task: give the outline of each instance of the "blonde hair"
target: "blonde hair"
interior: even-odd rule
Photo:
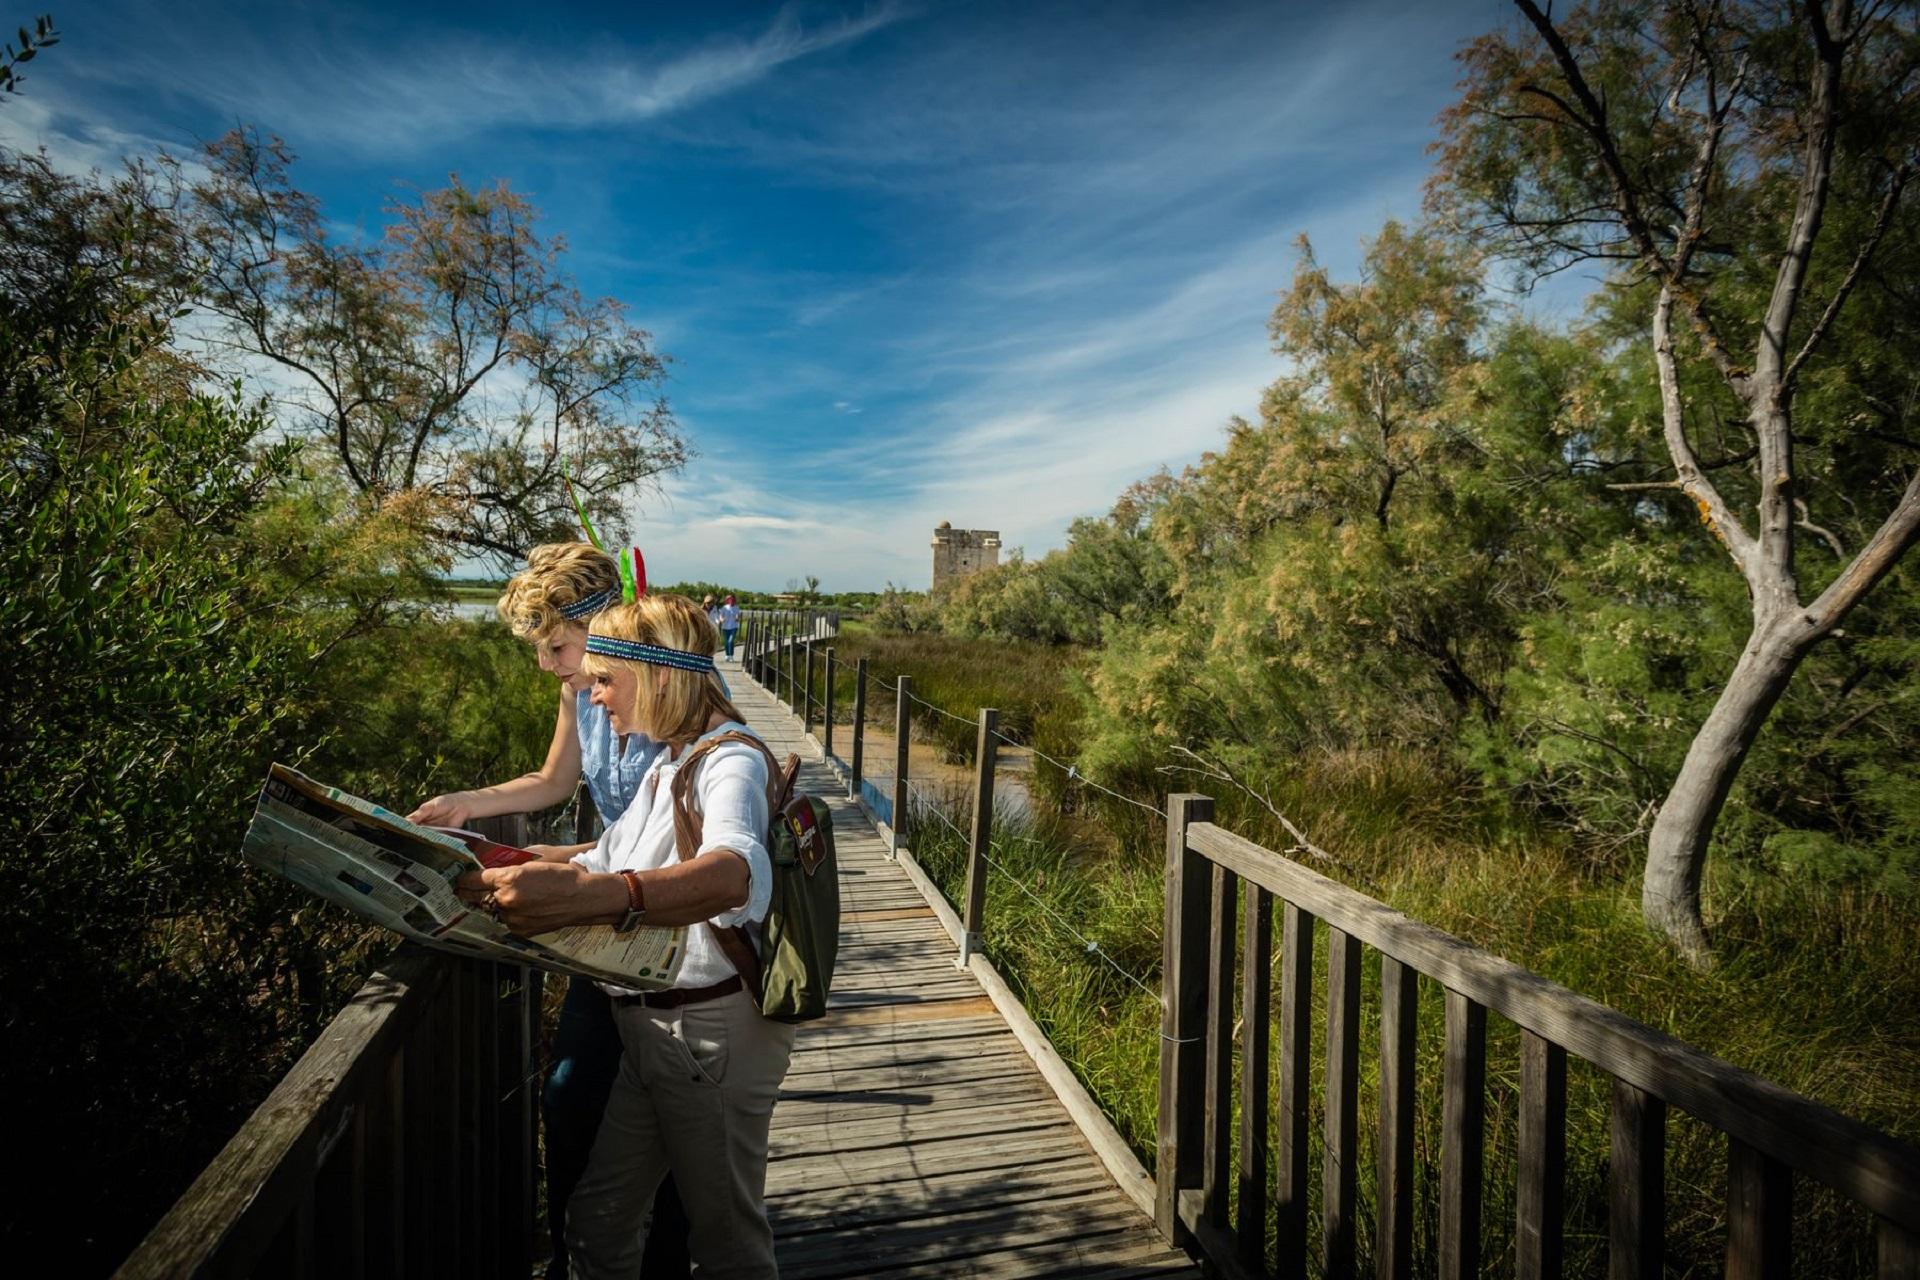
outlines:
[[[699,672],[590,653],[586,654],[580,669],[591,678],[605,677],[621,664],[640,672],[633,717],[649,736],[672,745],[683,745],[702,735],[715,711],[727,719],[745,722],[743,716],[726,695],[716,672]],[[696,603],[683,595],[646,595],[633,603],[617,605],[594,616],[589,629],[592,636],[607,636],[710,656],[718,646],[718,632]]]
[[[537,644],[549,641],[561,628],[581,624],[569,620],[559,611],[599,591],[612,589],[617,596],[620,582],[615,560],[588,542],[543,544],[530,551],[526,568],[511,578],[496,607],[501,617],[516,637]]]

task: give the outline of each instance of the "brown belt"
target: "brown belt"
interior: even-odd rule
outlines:
[[[701,988],[674,988],[663,991],[613,997],[616,1004],[640,1006],[659,1009],[674,1008],[721,998],[743,990],[743,981],[738,974],[721,982]]]

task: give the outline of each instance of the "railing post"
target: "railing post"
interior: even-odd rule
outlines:
[[[864,744],[864,727],[868,670],[868,659],[862,656],[856,662],[849,786],[849,796],[857,800],[860,796],[862,788]]]
[[[1609,1280],[1657,1280],[1663,1273],[1665,1138],[1666,1102],[1618,1078],[1613,1081],[1610,1132]]]
[[[792,665],[792,650],[795,632],[795,627],[790,613],[784,625],[780,651],[780,676],[783,686],[782,699],[790,713],[794,710],[793,699],[794,687]]]
[[[909,746],[911,727],[911,683],[909,677],[903,674],[897,680],[896,729],[896,750],[892,821],[892,856],[897,857],[906,840],[909,804],[908,782]]]
[[[974,807],[963,914],[963,931],[957,965],[965,969],[971,955],[980,951],[987,876],[987,861],[991,838],[998,709],[982,708],[979,713],[976,759],[976,778]]]
[[[1160,1053],[1155,1222],[1164,1237],[1179,1244],[1188,1234],[1180,1222],[1179,1197],[1181,1189],[1200,1186],[1202,1173],[1205,1040],[1210,885],[1203,857],[1189,847],[1187,833],[1191,824],[1212,821],[1213,805],[1209,797],[1185,793],[1169,795],[1166,820],[1165,919],[1163,934],[1163,1006]]]
[[[824,671],[824,685],[822,701],[823,711],[823,752],[828,757],[832,757],[835,713],[835,695],[836,665],[834,648],[830,646],[825,650]]]
[[[805,642],[804,682],[801,694],[801,716],[803,724],[803,734],[811,731],[814,702],[814,684],[815,664],[814,641],[810,633]]]
[[[788,705],[791,713],[798,714],[803,713],[804,707],[799,698],[799,647],[801,643],[800,623],[796,617],[788,647],[787,683],[788,687]]]

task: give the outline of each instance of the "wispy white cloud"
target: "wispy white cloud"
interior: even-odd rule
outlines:
[[[1339,6],[1114,7],[1098,20],[1045,6],[785,9],[750,26],[711,20],[706,34],[542,46],[411,27],[405,39],[332,39],[329,11],[304,9],[205,49],[160,35],[88,72],[120,85],[181,84],[216,118],[253,120],[288,134],[302,151],[362,170],[484,146],[501,157],[560,156],[571,179],[537,191],[585,278],[637,281],[631,297],[676,363],[673,400],[702,454],[683,476],[635,503],[631,525],[660,575],[772,586],[813,571],[834,587],[926,582],[933,525],[992,526],[1033,553],[1058,545],[1073,517],[1105,510],[1126,483],[1214,447],[1229,415],[1248,412],[1283,366],[1268,348],[1265,321],[1292,268],[1292,237],[1308,230],[1330,270],[1350,272],[1359,240],[1388,216],[1416,213],[1432,114],[1452,92],[1448,49],[1460,36],[1498,20],[1499,8],[1376,2]],[[608,171],[601,148],[643,137],[716,191],[673,190],[673,216],[648,218],[652,180]],[[94,133],[68,112],[66,134],[104,159],[135,126],[108,114]],[[801,235],[769,245],[792,195]],[[719,200],[776,211],[757,224],[730,216]],[[367,181],[369,198],[391,178],[385,167]]]
[[[785,65],[859,40],[909,16],[900,4],[881,4],[861,14],[808,22],[794,7],[783,7],[754,31],[719,32],[688,44],[637,44],[610,35],[589,47],[519,38],[508,40],[451,29],[383,29],[378,21],[319,8],[285,13],[286,26],[235,25],[213,41],[179,24],[157,23],[119,57],[84,69],[89,76],[130,89],[167,84],[229,118],[248,121],[298,140],[299,144],[365,152],[416,153],[441,143],[510,129],[591,129],[644,124],[752,85]]]

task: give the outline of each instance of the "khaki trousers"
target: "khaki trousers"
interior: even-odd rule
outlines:
[[[623,1043],[622,1064],[586,1168],[570,1200],[567,1236],[574,1274],[584,1280],[629,1280],[638,1275],[645,1239],[645,1213],[670,1168],[688,1215],[694,1276],[719,1280],[777,1276],[764,1196],[771,1113],[791,1055],[795,1027],[761,1017],[747,993],[738,994],[668,1010],[617,1004],[614,1017]]]

